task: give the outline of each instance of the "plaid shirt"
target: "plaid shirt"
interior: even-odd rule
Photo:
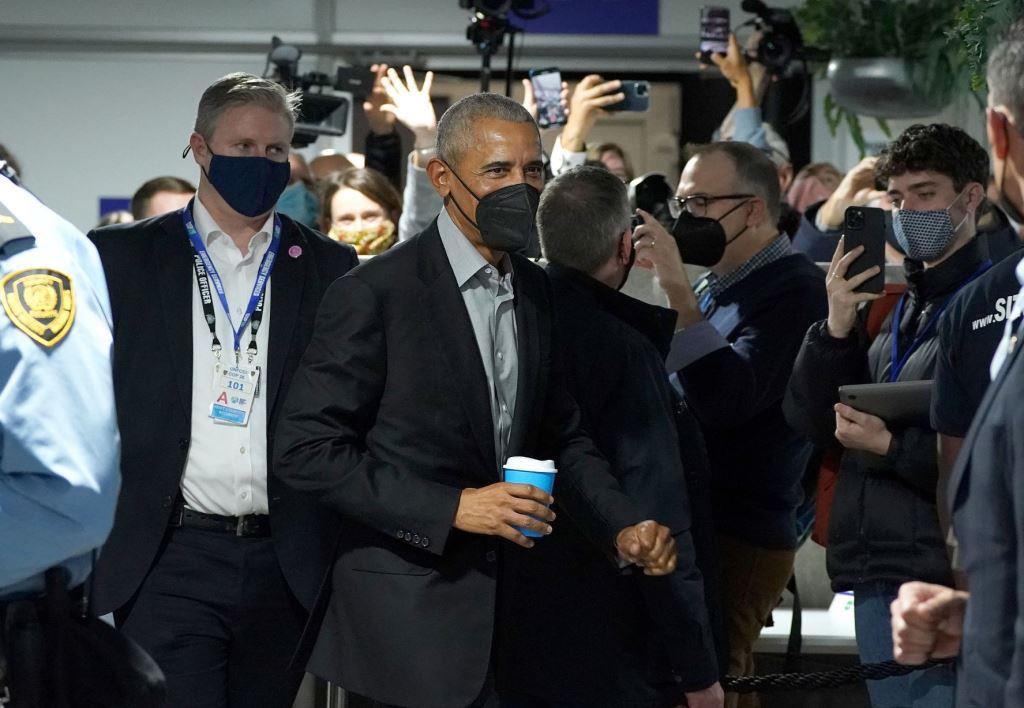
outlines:
[[[734,271],[722,277],[710,273],[696,286],[695,291],[698,297],[702,314],[706,315],[712,308],[715,300],[721,296],[726,290],[744,279],[757,270],[793,253],[790,239],[787,234],[782,233],[771,243]]]

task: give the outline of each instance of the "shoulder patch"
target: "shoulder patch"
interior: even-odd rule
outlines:
[[[63,272],[42,268],[17,270],[5,276],[0,283],[0,295],[5,313],[16,327],[42,346],[50,348],[59,343],[69,332],[74,321],[75,303],[71,278]]]

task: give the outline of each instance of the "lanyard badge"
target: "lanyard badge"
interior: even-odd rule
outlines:
[[[216,359],[213,375],[213,401],[210,408],[210,417],[219,422],[243,426],[247,425],[254,400],[259,394],[260,367],[253,365],[258,352],[257,336],[262,320],[266,290],[280,246],[281,222],[279,216],[275,214],[272,239],[262,261],[244,314],[237,328],[232,320],[222,280],[194,224],[190,205],[183,210],[183,218],[194,252],[194,269],[205,319],[212,337],[211,349]],[[233,333],[234,361],[226,364],[221,361],[222,346],[216,334],[216,314],[213,302],[213,292],[216,292]],[[248,324],[251,331],[251,339],[246,351],[248,360],[243,364],[240,360],[241,339]]]
[[[955,291],[944,300],[942,304],[929,319],[911,343],[908,349],[901,355],[899,349],[899,342],[900,324],[907,294],[902,295],[895,308],[891,324],[891,341],[889,381],[894,382],[898,380],[900,374],[912,355],[929,337],[949,305],[958,293],[969,284],[979,277],[992,266],[992,261],[986,260],[978,269],[958,286]]]

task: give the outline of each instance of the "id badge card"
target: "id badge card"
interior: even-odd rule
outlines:
[[[214,368],[213,389],[214,398],[210,408],[210,417],[220,423],[242,426],[246,426],[251,412],[254,400],[258,393],[260,373],[259,366],[227,365],[217,363]]]

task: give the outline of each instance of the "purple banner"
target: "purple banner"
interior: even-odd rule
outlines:
[[[659,31],[659,0],[547,0],[552,8],[549,13],[535,20],[525,20],[513,15],[509,18],[514,24],[521,27],[528,33],[589,35],[594,34],[657,35]],[[539,5],[544,0],[538,0]]]

